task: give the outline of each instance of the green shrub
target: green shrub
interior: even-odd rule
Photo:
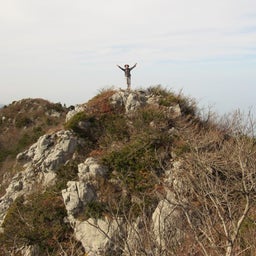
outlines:
[[[77,178],[78,168],[78,161],[72,161],[72,160],[67,163],[68,164],[63,165],[57,170],[56,171],[57,177],[57,181],[54,187],[55,187],[55,191],[60,191],[65,188],[66,188],[67,182],[71,180],[75,180]]]
[[[17,148],[16,146],[15,153],[18,152],[16,153],[20,152],[28,146],[33,140],[30,135],[31,134],[25,133],[24,133],[20,139],[18,141]]]
[[[114,141],[121,141],[126,140],[129,136],[128,128],[126,122],[126,120],[124,116],[120,114],[107,113],[96,115],[89,115],[82,112],[77,114],[66,123],[65,128],[73,130],[78,136],[83,138],[87,140],[87,145],[92,143],[95,147],[99,142],[102,147],[107,147]]]
[[[170,92],[168,95],[159,99],[159,103],[160,105],[168,107],[173,105],[175,104],[179,104],[181,111],[184,115],[190,115],[195,116],[196,112],[196,105],[194,100],[187,97],[182,96],[181,94],[177,95],[174,95],[176,94]]]
[[[113,142],[117,141],[118,143],[128,141],[130,136],[129,131],[127,124],[127,121],[124,115],[120,114],[109,114],[101,115],[98,121],[99,125],[99,130],[100,128],[98,135],[99,139],[99,143],[101,147],[105,147],[106,148],[110,146]]]
[[[99,117],[98,117],[94,115],[89,115],[84,112],[80,112],[75,115],[65,124],[65,128],[73,130],[79,137],[86,138],[94,142],[96,142],[99,136],[102,132],[99,120]]]
[[[29,117],[23,116],[21,117],[20,117],[15,120],[15,126],[18,128],[26,127],[32,124],[33,123],[31,119]]]
[[[80,135],[82,135],[79,133],[82,133],[81,128],[79,128],[79,122],[81,121],[85,121],[88,117],[86,113],[84,112],[80,112],[76,114],[73,117],[65,123],[65,129],[69,129],[72,130]]]
[[[150,149],[150,145],[146,142],[136,142],[125,145],[122,149],[121,149],[117,151],[114,151],[103,157],[103,164],[108,166],[111,171],[116,171],[119,173],[124,173],[131,172],[135,171],[139,169],[146,169],[149,162],[145,161],[146,158],[151,158],[152,154],[152,149]],[[150,163],[151,165],[154,163]]]
[[[61,103],[56,103],[54,104],[50,104],[49,109],[50,111],[50,109],[54,109],[55,111],[60,112],[60,113],[65,111],[65,107],[63,107]]]
[[[163,97],[159,99],[159,103],[160,105],[168,107],[174,105],[172,104],[177,104],[181,102],[181,101],[177,96],[172,93],[169,93],[169,94],[164,97]]]
[[[146,107],[139,109],[135,112],[130,120],[131,120],[134,129],[136,133],[140,132],[147,133],[151,133],[155,134],[160,131],[158,129],[163,127],[168,128],[168,119],[166,115],[165,111],[164,111],[157,107],[151,106],[146,106]]]
[[[92,201],[87,204],[83,213],[81,214],[80,214],[79,218],[82,219],[96,218],[97,219],[102,218],[104,213],[108,212],[107,206],[105,202]]]
[[[58,249],[59,243],[63,242],[71,231],[69,225],[63,222],[66,215],[66,211],[61,196],[53,192],[49,191],[42,194],[36,193],[30,196],[26,201],[21,197],[17,199],[9,209],[3,225],[4,231],[2,238],[2,242],[6,247],[19,246],[26,244],[32,245],[35,244],[39,245],[41,255],[53,255]]]
[[[115,151],[113,151],[105,155],[102,159],[102,163],[107,166],[110,172],[115,172],[123,181],[130,190],[134,190],[139,191],[146,190],[146,187],[143,188],[143,180],[148,180],[153,179],[152,172],[155,174],[161,174],[162,170],[162,165],[161,167],[160,162],[164,165],[165,158],[168,157],[167,153],[169,145],[171,142],[171,138],[164,135],[166,134],[155,134],[154,137],[150,134],[140,134],[137,138],[133,138],[133,140],[128,143],[121,148]],[[146,176],[149,179],[145,179]]]
[[[5,145],[5,147],[1,148],[0,151],[0,163],[7,159],[7,157],[15,158],[17,154],[25,150],[29,146],[37,141],[39,137],[43,135],[44,132],[41,127],[34,127],[30,133],[26,132],[21,134],[21,135],[17,141],[16,142],[16,143],[9,145]]]
[[[9,156],[7,155],[11,155],[10,154],[9,150],[8,150],[4,148],[1,148],[0,146],[0,164]]]

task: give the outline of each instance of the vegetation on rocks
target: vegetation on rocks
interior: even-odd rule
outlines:
[[[48,132],[55,130],[61,129],[68,109],[59,103],[51,103],[48,101],[41,99],[24,99],[19,101],[15,101],[9,105],[1,109],[0,110],[0,182],[2,183],[3,176],[7,170],[13,170],[12,166],[15,160],[16,155],[26,149],[38,140],[39,137]],[[5,187],[3,184],[0,188],[0,194],[1,196]]]
[[[0,109],[0,165],[3,163],[7,156],[10,157],[14,157],[20,152],[33,143],[42,135],[46,133],[48,130],[53,129],[63,124],[63,123],[67,109],[60,104],[61,103],[54,104],[42,99],[24,99],[20,101],[16,101],[9,105],[4,108]]]
[[[86,221],[90,218],[105,220],[114,220],[120,225],[120,217],[126,228],[119,241],[110,241],[125,255],[210,255],[244,255],[255,255],[256,251],[254,240],[256,233],[255,219],[256,201],[256,165],[255,126],[252,119],[245,120],[237,113],[231,118],[223,120],[217,119],[210,113],[206,119],[201,118],[193,100],[167,90],[158,85],[143,91],[148,101],[129,111],[122,105],[113,105],[110,98],[117,92],[113,89],[103,90],[88,102],[84,111],[77,113],[64,124],[64,115],[67,111],[58,105],[50,106],[43,101],[38,104],[61,113],[58,122],[53,116],[43,115],[42,120],[26,114],[8,125],[2,121],[0,128],[2,132],[11,129],[17,133],[16,144],[9,148],[2,137],[0,141],[2,163],[15,151],[21,151],[46,130],[63,124],[64,128],[73,131],[79,140],[79,146],[73,158],[56,171],[57,179],[55,186],[17,199],[10,208],[4,223],[4,233],[0,235],[2,252],[11,251],[12,248],[27,244],[39,246],[41,255],[85,255],[80,244],[75,244],[70,226],[64,221],[67,215],[60,191],[65,188],[67,181],[78,181],[78,165],[91,155],[107,169],[107,173],[89,183],[96,191],[95,199],[83,205],[80,201],[81,209],[77,216],[79,221]],[[8,119],[15,120],[4,108],[0,114]],[[139,91],[129,92],[138,99]]]
[[[3,246],[2,251],[10,251],[11,248],[22,246],[25,244],[39,246],[41,255],[55,255],[61,245],[65,247],[71,234],[71,227],[66,223],[64,221],[66,214],[65,208],[61,197],[53,191],[48,191],[43,193],[39,192],[33,194],[25,199],[21,197],[16,200],[10,208],[5,220],[4,225],[5,232],[0,238]]]

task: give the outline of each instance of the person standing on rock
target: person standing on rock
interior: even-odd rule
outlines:
[[[119,68],[125,72],[125,75],[127,83],[127,89],[130,90],[131,86],[131,70],[136,67],[137,63],[135,65],[130,68],[128,64],[125,64],[123,69],[121,66],[117,65]]]

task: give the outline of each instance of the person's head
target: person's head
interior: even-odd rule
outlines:
[[[129,68],[129,65],[127,64],[124,65],[125,68]]]

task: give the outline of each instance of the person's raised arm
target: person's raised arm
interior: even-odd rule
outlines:
[[[134,66],[133,66],[129,69],[131,70],[137,66],[137,63],[135,63]]]
[[[124,71],[125,69],[118,65],[116,66],[118,67],[122,70]]]

